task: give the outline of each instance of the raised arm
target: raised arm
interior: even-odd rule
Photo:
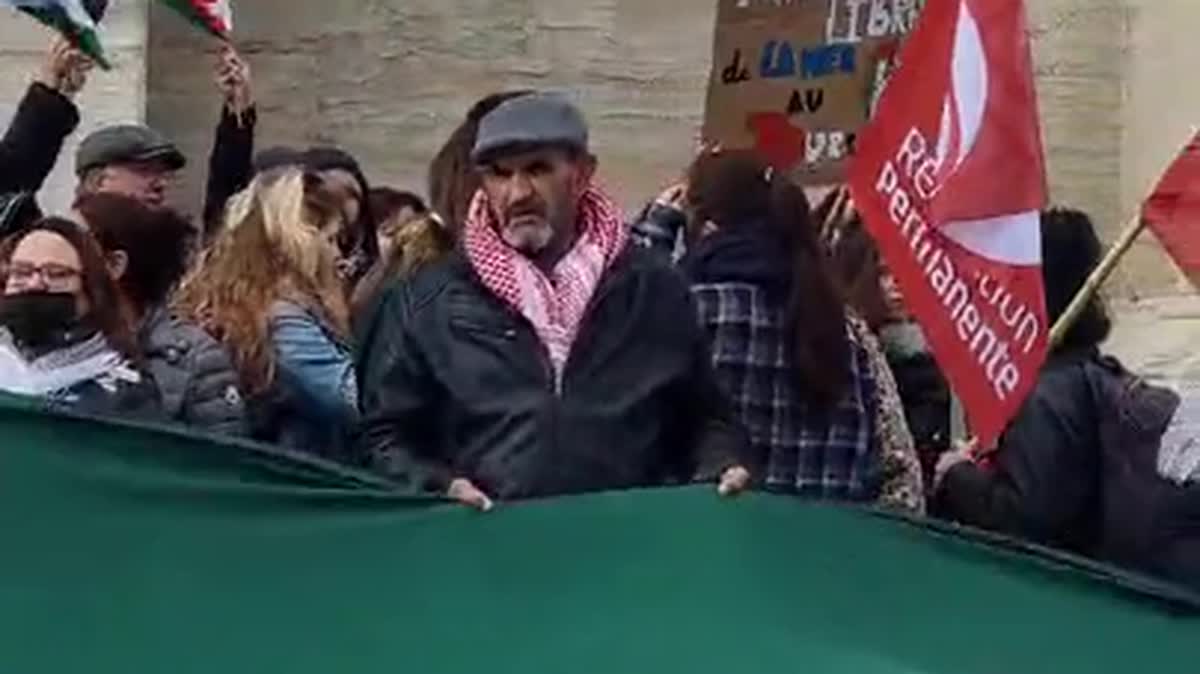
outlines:
[[[204,229],[206,239],[211,240],[221,228],[226,204],[232,196],[246,187],[252,178],[252,161],[254,149],[257,112],[253,96],[250,67],[232,47],[227,45],[222,51],[217,67],[216,82],[223,98],[220,120],[216,129],[213,149],[210,158],[204,206]]]
[[[57,37],[53,43],[34,82],[29,87],[0,143],[0,193],[23,192],[35,193],[41,188],[57,160],[65,140],[78,126],[80,119],[79,113],[72,99],[83,88],[93,63],[63,37]]]

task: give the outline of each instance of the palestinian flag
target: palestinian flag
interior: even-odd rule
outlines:
[[[163,2],[197,26],[217,37],[223,39],[227,39],[232,31],[233,27],[233,16],[230,0],[163,0]]]
[[[97,23],[102,10],[98,11],[95,16],[89,11],[89,4],[81,0],[0,0],[0,5],[7,5],[29,14],[66,36],[103,69],[110,69],[111,65],[106,56],[100,40]],[[102,3],[89,3],[95,7]]]
[[[5,674],[252,673],[355,674],[520,672],[524,674],[743,674],[801,672],[867,674],[1196,674],[1200,605],[1188,594],[1094,564],[930,522],[900,520],[877,513],[763,493],[722,501],[711,486],[611,493],[503,504],[487,516],[418,496],[377,477],[262,446],[128,424],[46,415],[35,402],[0,399],[0,670]]]

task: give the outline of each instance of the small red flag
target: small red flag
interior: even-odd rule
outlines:
[[[1193,284],[1200,289],[1200,132],[1184,149],[1162,177],[1142,209],[1143,220],[1159,239],[1168,253]]]
[[[233,28],[233,12],[230,0],[162,0],[170,7],[182,15],[198,27],[221,39],[228,39]]]
[[[1034,386],[1047,349],[1048,326],[1041,273],[1040,211],[1046,202],[1044,164],[1023,0],[928,0],[912,35],[900,52],[898,68],[881,97],[876,116],[860,136],[849,178],[854,199],[902,290],[910,310],[919,321],[942,368],[965,407],[974,433],[984,447],[998,438]]]

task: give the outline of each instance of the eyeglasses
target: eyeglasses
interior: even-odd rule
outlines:
[[[68,266],[54,263],[48,263],[41,265],[17,262],[9,265],[7,269],[8,282],[23,286],[33,285],[35,277],[40,277],[45,287],[52,291],[68,291],[73,290],[75,281],[82,277],[82,271]]]

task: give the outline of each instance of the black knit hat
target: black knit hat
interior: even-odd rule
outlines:
[[[255,154],[252,163],[254,173],[261,173],[272,169],[295,165],[299,166],[305,163],[305,153],[301,150],[286,146],[273,146],[262,150]]]
[[[358,162],[352,155],[336,147],[318,146],[309,149],[303,153],[303,166],[308,170],[318,172],[334,170],[342,170],[352,175],[358,184],[362,194],[362,200],[359,218],[355,228],[359,236],[358,241],[339,240],[345,256],[358,255],[363,258],[360,264],[369,268],[380,256],[376,234],[377,224],[371,211],[368,197],[370,190],[369,184]]]

